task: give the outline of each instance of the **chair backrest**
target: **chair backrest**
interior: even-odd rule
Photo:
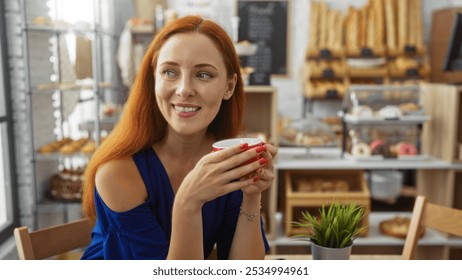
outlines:
[[[462,210],[439,205],[428,202],[424,196],[418,196],[415,201],[415,202],[408,232],[406,237],[402,254],[403,259],[411,260],[415,258],[421,227],[434,229],[442,232],[459,236],[462,236]]]
[[[18,252],[20,260],[34,260],[45,259],[59,255],[76,249],[83,248],[89,245],[91,241],[91,232],[94,226],[94,222],[89,219],[82,219],[67,223],[41,229],[32,232],[31,233],[27,227],[21,227],[15,228],[14,233]]]

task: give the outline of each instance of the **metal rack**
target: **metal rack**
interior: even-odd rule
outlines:
[[[101,128],[100,119],[101,104],[105,88],[113,89],[115,87],[100,86],[108,76],[111,80],[110,84],[114,84],[116,71],[115,58],[110,60],[114,65],[107,66],[103,61],[103,48],[110,51],[110,55],[115,56],[116,46],[114,31],[108,29],[114,29],[115,22],[109,23],[110,28],[105,29],[102,22],[103,2],[107,4],[104,0],[93,1],[93,24],[87,27],[68,24],[64,25],[54,25],[52,21],[40,25],[31,23],[31,17],[28,13],[28,9],[32,2],[27,0],[20,0],[22,23],[21,27],[24,59],[24,75],[25,81],[27,120],[30,131],[30,150],[32,157],[31,163],[32,167],[33,208],[34,228],[39,228],[39,214],[41,210],[48,212],[49,211],[63,212],[63,220],[68,221],[69,206],[76,202],[58,201],[47,201],[44,194],[45,184],[39,170],[38,165],[43,164],[52,166],[63,164],[64,160],[73,160],[74,155],[65,156],[58,153],[47,155],[39,155],[36,151],[37,147],[35,137],[38,132],[34,126],[34,108],[33,103],[34,95],[50,93],[54,99],[52,108],[55,121],[54,126],[54,139],[61,139],[65,136],[63,125],[63,97],[67,94],[78,94],[69,90],[77,90],[80,95],[80,90],[85,88],[92,91],[95,102],[94,113],[93,137],[97,147],[100,143],[100,132]],[[92,57],[91,61],[92,73],[91,84],[84,87],[77,85],[66,87],[61,86],[63,72],[60,66],[60,37],[68,34],[83,35],[91,39]],[[48,81],[49,86],[44,89],[37,88],[31,78],[32,70],[31,51],[34,47],[29,40],[32,33],[36,36],[42,36],[44,40],[55,40],[56,42],[50,51],[54,54],[50,59],[55,77],[53,84]],[[76,160],[88,160],[88,158],[79,154],[74,156]],[[56,6],[58,0],[50,0],[51,4]],[[102,42],[104,37],[109,38],[109,43]],[[56,14],[50,17],[53,20],[58,18]],[[113,8],[116,1],[110,0]],[[43,41],[43,43],[53,45],[51,42]],[[54,168],[44,168],[48,172]],[[110,68],[107,72],[105,67]]]

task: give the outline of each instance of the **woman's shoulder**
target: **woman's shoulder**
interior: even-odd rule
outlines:
[[[96,187],[100,196],[108,207],[112,210],[118,212],[122,212],[130,210],[143,203],[147,198],[148,194],[146,188],[136,165],[132,158],[123,158],[109,161],[98,168],[95,179]]]

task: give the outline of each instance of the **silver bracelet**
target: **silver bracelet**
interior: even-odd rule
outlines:
[[[242,209],[242,207],[241,205],[239,215],[243,215],[246,216],[248,221],[253,221],[258,215],[260,211],[260,210],[259,211],[255,213],[252,214],[248,213]],[[259,209],[262,209],[261,208],[261,204],[259,208]]]

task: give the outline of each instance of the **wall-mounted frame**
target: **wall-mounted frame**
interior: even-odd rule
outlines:
[[[242,66],[250,66],[254,68],[256,73],[267,73],[279,76],[288,76],[290,67],[289,62],[289,27],[289,0],[270,0],[266,1],[260,0],[237,0],[236,7],[236,15],[240,18],[239,25],[238,38],[240,42],[247,41],[257,45],[257,51],[254,56],[241,56]]]

